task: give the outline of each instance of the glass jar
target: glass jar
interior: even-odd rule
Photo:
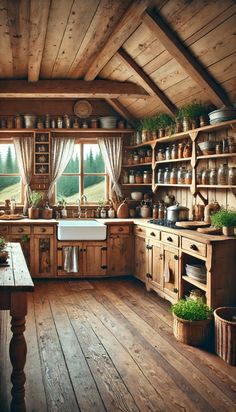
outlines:
[[[160,203],[158,211],[158,218],[160,219],[164,219],[165,217],[165,207],[163,203]]]
[[[63,128],[63,121],[62,117],[59,116],[57,119],[57,128]]]
[[[180,184],[185,184],[185,179],[186,171],[184,167],[180,167],[177,174],[177,183]]]
[[[184,144],[183,143],[179,143],[178,146],[178,158],[183,158]]]
[[[177,169],[173,168],[170,173],[170,184],[177,184]]]
[[[152,149],[147,149],[145,158],[145,162],[151,162],[152,160]]]
[[[223,150],[222,146],[222,142],[216,142],[216,148],[215,146],[216,154],[222,154]]]
[[[183,152],[183,158],[186,158],[191,157],[192,152],[191,147],[191,145],[190,144],[186,144],[184,147]]]
[[[158,219],[159,214],[158,211],[158,205],[153,205],[153,209],[152,214],[153,219]]]
[[[97,119],[91,119],[91,128],[95,129],[99,126],[98,125]]]
[[[141,131],[137,131],[135,137],[135,142],[137,145],[141,144],[142,140],[142,136]]]
[[[157,178],[157,183],[162,184],[164,183],[164,170],[162,169],[158,169]]]
[[[66,113],[64,116],[64,127],[66,128],[70,128],[70,119],[68,115]]]
[[[133,163],[133,154],[130,152],[129,151],[127,158],[127,163],[128,165],[132,165]]]
[[[209,171],[208,169],[204,169],[202,172],[202,183],[200,184],[205,185],[209,185]]]
[[[222,142],[223,146],[223,153],[229,153],[229,145],[228,140],[226,137],[225,140],[224,138]]]
[[[228,184],[231,185],[236,185],[236,167],[229,167],[228,172]]]
[[[174,160],[178,158],[178,148],[176,144],[173,144],[171,152],[171,159]]]
[[[191,185],[192,181],[192,172],[189,168],[186,172],[185,177],[185,184],[190,185]]]
[[[136,171],[135,176],[135,183],[139,183],[137,184],[143,183],[143,176],[141,172],[142,171]]]
[[[137,152],[134,152],[133,155],[133,164],[139,164],[139,156]]]
[[[135,174],[134,170],[130,170],[129,173],[129,182],[130,184],[134,184],[135,182]]]
[[[197,171],[196,176],[196,183],[197,185],[201,185],[202,183],[202,171]]]
[[[166,160],[170,160],[171,158],[171,149],[168,145],[165,150],[165,158]]]
[[[143,183],[146,184],[152,183],[152,172],[150,171],[144,171],[143,174]]]
[[[228,183],[228,168],[227,164],[221,164],[218,170],[217,179],[217,181],[218,185],[227,185]]]
[[[123,176],[123,184],[128,184],[129,182],[129,175],[127,170],[125,170]]]
[[[170,184],[170,172],[169,168],[166,168],[164,174],[164,184]]]
[[[217,185],[217,170],[214,168],[213,167],[210,171],[209,178],[209,184],[212,185]]]
[[[164,149],[159,149],[157,155],[157,159],[155,160],[160,161],[165,160],[166,156],[165,158],[165,153]]]

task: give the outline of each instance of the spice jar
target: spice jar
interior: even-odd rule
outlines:
[[[91,128],[96,129],[97,127],[97,119],[91,119]]]
[[[183,143],[179,143],[178,146],[178,158],[183,158],[183,155],[184,147]]]
[[[165,152],[165,156],[166,160],[170,160],[171,158],[171,150],[169,146],[167,146]]]
[[[209,178],[209,184],[212,185],[217,185],[217,170],[214,168],[213,167],[210,171]]]
[[[127,163],[128,165],[132,165],[133,163],[133,156],[132,152],[129,152],[128,155],[127,159]]]
[[[133,155],[133,164],[139,164],[139,156],[137,152],[134,152]]]
[[[151,162],[152,160],[152,149],[147,149],[145,158],[145,162]]]
[[[180,184],[185,184],[185,176],[186,172],[184,167],[180,167],[177,174],[177,183]]]
[[[164,183],[164,170],[162,169],[158,169],[157,178],[157,183],[162,184]]]
[[[165,160],[165,153],[164,149],[159,149],[158,151],[156,160],[159,161]]]
[[[170,171],[168,167],[165,169],[164,176],[164,184],[170,184]]]
[[[197,185],[201,185],[202,183],[202,171],[197,171],[196,176],[196,183]]]
[[[192,181],[192,172],[189,168],[186,172],[185,177],[185,184],[190,185],[191,185]]]
[[[158,219],[158,214],[159,216],[158,209],[158,205],[153,205],[153,209],[152,214],[153,219]]]
[[[178,148],[176,144],[173,144],[171,152],[171,159],[174,160],[178,158]]]
[[[68,115],[66,113],[64,116],[64,124],[65,128],[70,128],[70,119]]]
[[[46,114],[45,117],[45,128],[48,129],[50,128],[50,114]]]
[[[129,182],[130,184],[134,184],[135,182],[135,175],[134,170],[130,170],[129,173]]]
[[[150,171],[144,171],[143,174],[143,183],[146,184],[152,183],[152,172]]]
[[[191,157],[191,148],[190,144],[186,144],[184,147],[183,154],[183,158],[186,158]]]
[[[170,173],[170,184],[177,184],[177,169],[173,168]]]
[[[23,123],[22,122],[22,118],[20,114],[17,114],[15,117],[15,128],[18,129],[22,128]]]
[[[84,120],[82,124],[82,128],[83,128],[87,129],[88,127],[88,125],[87,121]]]
[[[200,184],[205,185],[209,185],[209,171],[208,169],[204,169],[202,172],[202,183]]]
[[[129,183],[129,175],[127,170],[125,170],[123,176],[123,184],[125,184]]]
[[[58,117],[57,120],[57,128],[63,128],[63,121],[62,117]]]
[[[228,183],[228,168],[227,164],[221,164],[218,170],[217,179],[217,181],[218,185],[227,185]]]
[[[163,203],[160,203],[158,211],[158,218],[160,219],[164,219],[165,217],[165,207]]]
[[[222,146],[222,142],[216,142],[215,151],[216,149],[216,154],[222,154],[223,150]]]
[[[231,185],[236,185],[236,167],[229,167],[228,174],[228,184]]]
[[[136,171],[135,176],[135,183],[139,183],[137,184],[143,183],[143,176],[141,172],[142,171]]]

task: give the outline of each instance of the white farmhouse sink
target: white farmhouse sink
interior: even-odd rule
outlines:
[[[107,226],[104,224],[95,220],[89,220],[69,220],[59,221],[57,229],[57,234],[58,240],[106,240],[106,234]]]

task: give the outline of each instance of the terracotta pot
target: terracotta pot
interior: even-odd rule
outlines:
[[[0,252],[0,263],[5,263],[7,261],[8,257],[9,256],[7,251],[3,250],[1,251]]]
[[[227,227],[223,226],[222,229],[222,231],[223,235],[228,236],[234,236],[234,228],[233,226]]]
[[[52,219],[52,215],[53,211],[52,209],[43,209],[42,212],[42,218],[45,219]]]
[[[39,209],[37,208],[28,208],[28,215],[29,219],[38,219],[39,217]]]
[[[211,335],[213,323],[212,319],[203,320],[199,321],[190,321],[182,319],[173,314],[174,321],[173,322],[173,332],[176,339],[181,342],[193,346],[202,346],[208,342]]]

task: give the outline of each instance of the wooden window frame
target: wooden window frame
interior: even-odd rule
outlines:
[[[20,173],[14,173],[10,174],[6,173],[0,173],[0,179],[1,177],[10,176],[10,177],[19,176],[21,178],[20,185],[20,192],[21,190],[20,197],[20,203],[16,203],[18,204],[16,205],[20,207],[24,205],[24,195],[23,184],[22,179]],[[12,144],[14,146],[12,139],[0,139],[0,145],[5,144]],[[4,205],[4,203],[0,203],[0,205]]]

